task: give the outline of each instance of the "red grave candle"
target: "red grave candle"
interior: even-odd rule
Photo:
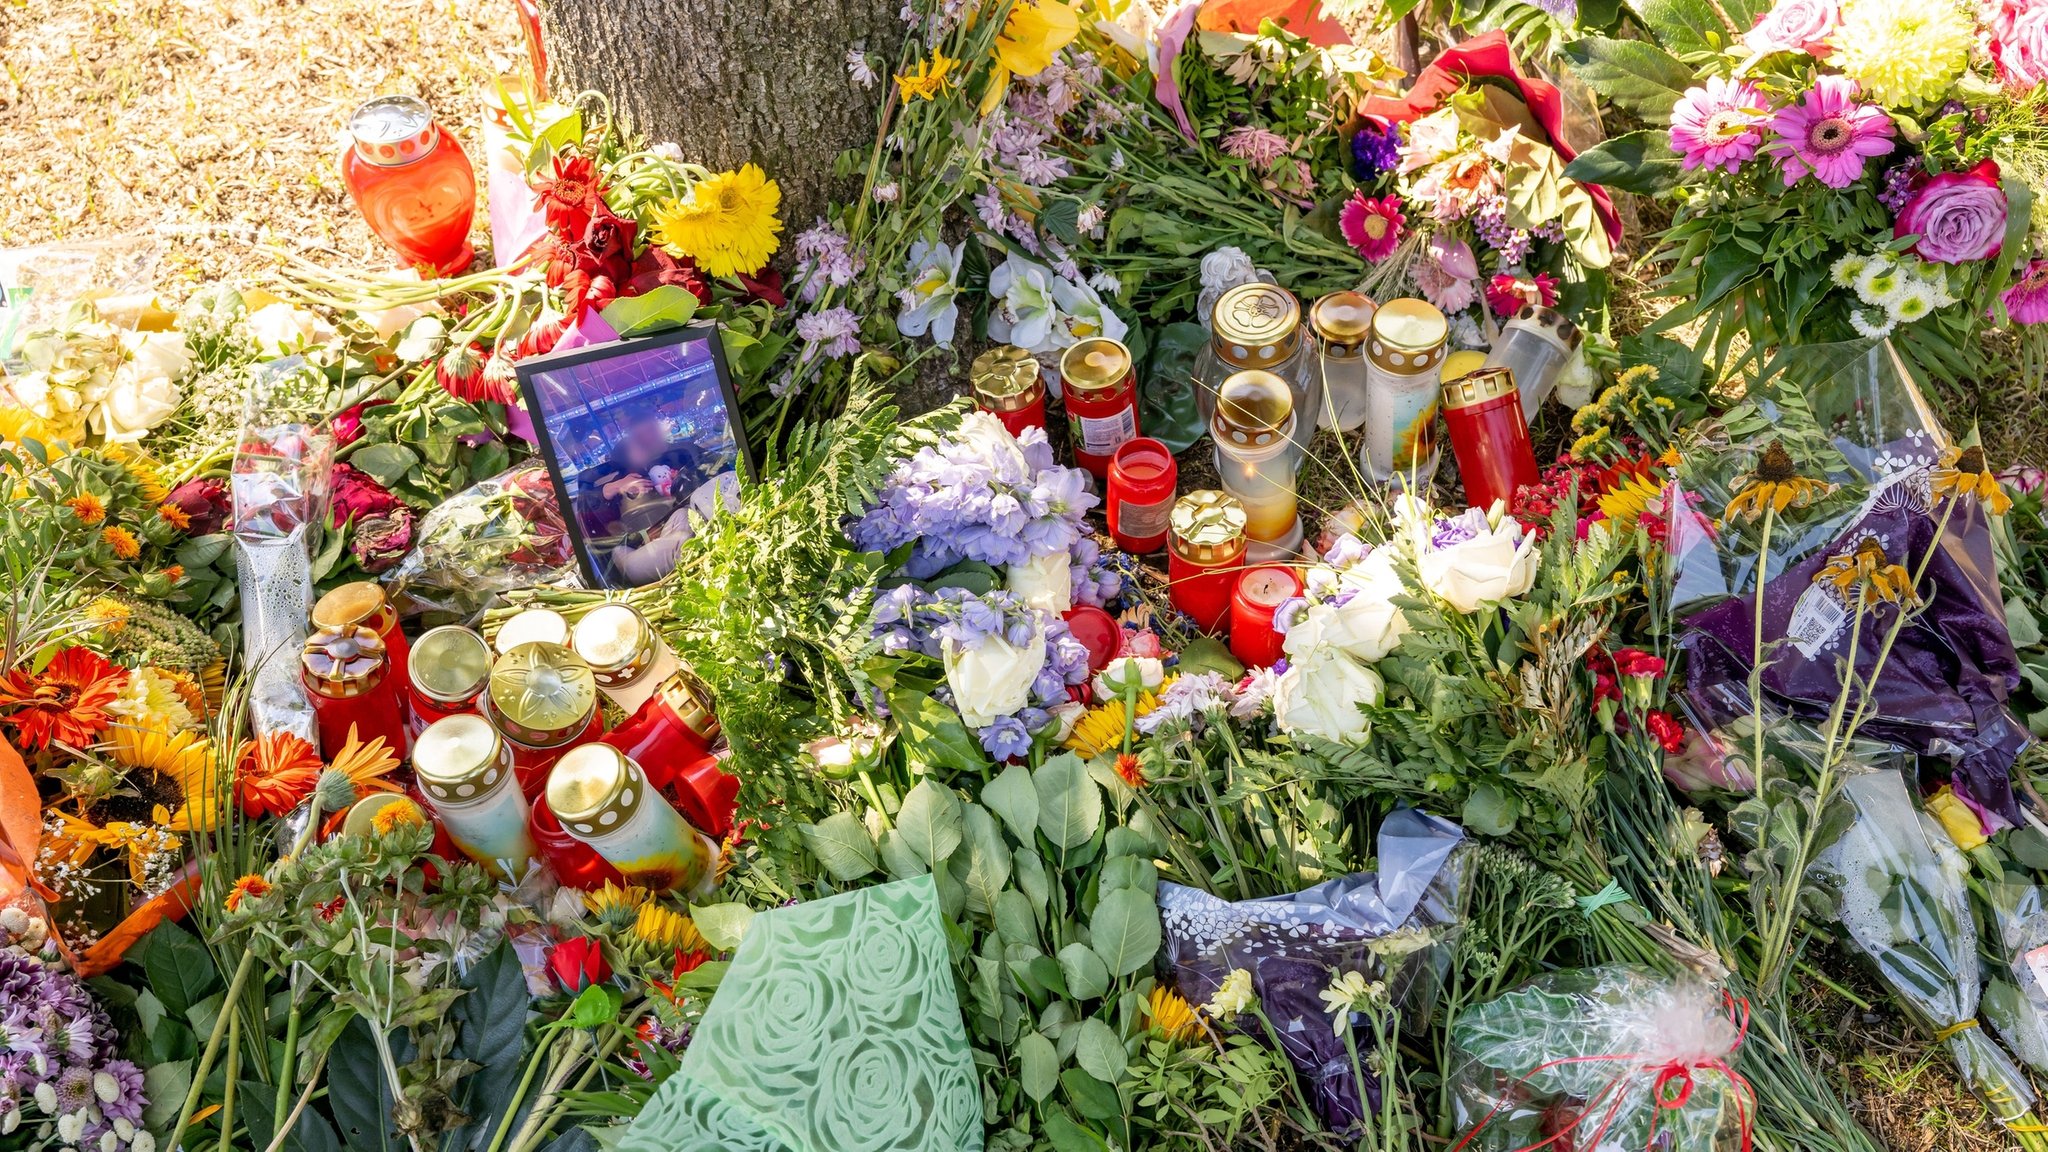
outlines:
[[[347,131],[353,143],[341,160],[342,181],[373,231],[408,265],[426,265],[442,276],[454,275],[469,267],[473,254],[468,238],[476,204],[476,182],[470,163],[456,138],[435,120],[424,102],[409,96],[386,96],[361,105],[350,118]]]
[[[1275,611],[1282,603],[1303,593],[1303,582],[1291,568],[1279,565],[1267,565],[1244,571],[1232,598],[1229,645],[1234,657],[1250,667],[1270,667],[1282,657],[1284,636],[1274,627]]]
[[[410,731],[414,737],[435,721],[453,715],[477,712],[491,667],[491,653],[482,635],[458,625],[445,625],[427,631],[412,648],[409,692]]]
[[[1095,337],[1075,343],[1063,353],[1060,369],[1069,424],[1070,445],[1077,464],[1104,480],[1111,461],[1118,448],[1140,436],[1136,379],[1129,349],[1114,339]]]
[[[509,746],[521,790],[531,804],[540,797],[555,761],[572,748],[597,740],[603,733],[597,685],[588,664],[563,645],[531,641],[510,649],[494,663],[489,680],[484,713]]]
[[[1188,493],[1177,501],[1170,516],[1169,563],[1169,592],[1173,606],[1193,619],[1199,628],[1213,632],[1225,625],[1229,619],[1233,594],[1243,569],[1245,511],[1239,500],[1215,489]]]
[[[323,756],[331,759],[342,750],[352,728],[364,744],[381,737],[396,756],[406,756],[410,746],[396,679],[391,673],[387,650],[375,631],[367,627],[317,629],[306,641],[301,657],[301,680],[313,707]]]
[[[1483,368],[1445,384],[1441,408],[1469,506],[1487,510],[1496,502],[1511,503],[1518,486],[1537,483],[1539,474],[1527,421],[1512,371],[1506,367]]]
[[[686,671],[678,670],[631,716],[601,739],[640,765],[652,784],[672,797],[677,808],[693,825],[722,840],[732,829],[739,781],[722,770],[712,748],[721,731],[711,708],[708,688]]]
[[[977,408],[996,416],[1013,436],[1020,436],[1026,428],[1044,429],[1046,425],[1046,392],[1039,363],[1029,352],[1012,345],[1001,345],[979,354],[972,363],[970,377]]]
[[[1109,530],[1120,550],[1136,554],[1156,552],[1165,546],[1169,533],[1169,522],[1177,481],[1177,464],[1168,446],[1153,438],[1137,438],[1121,446],[1112,457],[1108,473],[1106,512]]]

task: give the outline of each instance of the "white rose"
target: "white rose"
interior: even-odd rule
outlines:
[[[1037,557],[1023,564],[1012,564],[1007,568],[1006,589],[1029,606],[1057,615],[1065,613],[1071,606],[1072,577],[1070,556],[1064,551]]]
[[[1325,648],[1341,651],[1361,661],[1376,662],[1391,652],[1410,629],[1402,611],[1392,599],[1405,591],[1387,550],[1383,548],[1342,572],[1311,582],[1351,594],[1343,603],[1330,602],[1311,604],[1291,625],[1283,646],[1290,660],[1299,660]]]
[[[1156,690],[1163,682],[1164,674],[1163,662],[1157,658],[1143,657],[1120,657],[1110,661],[1094,678],[1092,686],[1098,701],[1122,697],[1124,690],[1134,682],[1144,691]]]
[[[170,332],[130,332],[121,338],[131,357],[115,371],[110,386],[90,418],[94,431],[111,443],[135,442],[175,414],[183,397],[178,382],[190,371],[193,361],[180,334]]]
[[[1277,727],[1284,732],[1297,732],[1340,743],[1362,743],[1370,730],[1370,722],[1360,708],[1380,703],[1384,683],[1375,671],[1339,651],[1325,650],[1291,663],[1287,671],[1280,676],[1273,696]]]
[[[1429,547],[1423,551],[1419,567],[1422,584],[1464,614],[1476,612],[1483,604],[1506,600],[1526,593],[1534,583],[1537,561],[1534,536],[1525,535],[1517,522],[1508,518],[1471,538],[1442,547]]]
[[[402,361],[409,363],[417,363],[440,353],[445,342],[445,324],[437,317],[429,315],[420,315],[402,328],[403,334],[397,341],[393,349],[394,354]]]
[[[1072,700],[1049,709],[1054,731],[1050,742],[1056,745],[1062,744],[1071,736],[1078,723],[1088,710],[1086,705]]]
[[[253,311],[247,317],[245,323],[261,354],[267,358],[276,358],[295,354],[323,341],[333,333],[314,313],[294,308],[285,302],[275,302]]]
[[[971,728],[985,727],[1001,717],[1014,714],[1029,704],[1032,684],[1047,659],[1042,625],[1036,627],[1029,642],[1021,648],[1011,644],[1000,635],[991,635],[973,649],[963,649],[950,639],[944,643],[942,654],[947,681],[964,724]]]

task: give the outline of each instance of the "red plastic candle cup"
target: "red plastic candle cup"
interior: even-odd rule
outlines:
[[[538,851],[558,880],[566,886],[586,891],[598,889],[608,882],[624,888],[626,882],[618,869],[588,845],[569,835],[543,797],[532,804],[528,829]]]
[[[652,785],[666,793],[690,823],[716,837],[724,837],[732,828],[739,780],[722,770],[712,748],[721,730],[709,705],[710,693],[693,675],[681,669],[666,679],[635,713],[601,738],[643,767]]]
[[[1114,453],[1108,471],[1106,515],[1110,532],[1120,550],[1136,554],[1153,553],[1166,546],[1177,481],[1177,464],[1168,446],[1153,438],[1138,438],[1123,445]]]
[[[362,743],[382,738],[390,749],[403,757],[411,748],[396,676],[391,670],[388,650],[372,627],[319,628],[308,637],[300,658],[301,682],[313,707],[322,753],[332,759],[345,745],[352,730]]]
[[[1021,436],[1026,428],[1044,429],[1046,425],[1046,391],[1039,362],[1030,353],[1013,345],[1001,345],[979,354],[971,365],[970,378],[977,407],[996,416],[1012,436]]]
[[[1070,634],[1088,650],[1090,673],[1099,672],[1107,666],[1122,646],[1123,632],[1121,625],[1104,609],[1088,605],[1082,605],[1073,608],[1063,615]]]
[[[1539,473],[1527,422],[1512,370],[1502,367],[1480,369],[1444,385],[1442,408],[1449,439],[1457,460],[1468,506],[1489,510],[1497,501],[1511,506],[1517,488],[1538,482]]]
[[[1232,597],[1229,645],[1233,655],[1247,666],[1269,667],[1283,656],[1283,635],[1275,628],[1275,611],[1286,601],[1301,594],[1304,583],[1291,568],[1279,565],[1268,565],[1245,570]]]
[[[434,119],[426,104],[408,95],[377,98],[359,107],[349,120],[348,133],[354,143],[341,158],[342,181],[372,230],[409,266],[427,265],[442,276],[458,274],[470,265],[473,254],[468,238],[476,204],[476,183],[470,163],[456,138]]]
[[[1182,496],[1172,508],[1169,525],[1169,596],[1174,607],[1194,620],[1203,631],[1214,632],[1229,622],[1232,598],[1243,569],[1245,512],[1239,500],[1219,490],[1202,490]]]

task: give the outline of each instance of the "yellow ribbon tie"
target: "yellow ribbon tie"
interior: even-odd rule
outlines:
[[[1978,1027],[1979,1023],[1976,1019],[1970,1018],[1941,1029],[1934,1034],[1937,1041],[1945,1041],[1964,1031]]]

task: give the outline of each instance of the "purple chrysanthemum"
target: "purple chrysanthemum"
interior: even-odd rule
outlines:
[[[1371,118],[1366,118],[1351,140],[1351,169],[1352,177],[1362,183],[1373,180],[1394,168],[1399,160],[1399,140],[1397,131]]]
[[[139,1124],[146,1106],[143,1072],[138,1066],[128,1060],[114,1060],[107,1063],[93,1078],[94,1093],[102,1111],[109,1119],[122,1119]]]

